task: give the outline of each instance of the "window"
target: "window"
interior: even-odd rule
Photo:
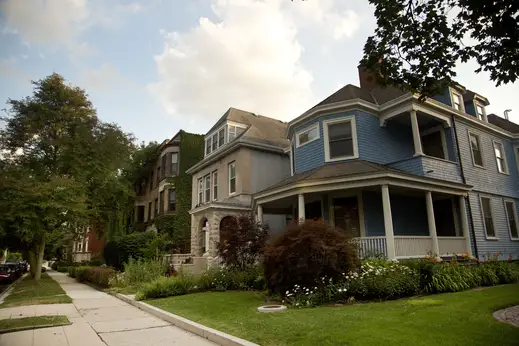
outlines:
[[[497,166],[498,171],[501,173],[508,174],[508,170],[504,149],[502,143],[494,141],[494,148]]]
[[[491,207],[491,199],[486,197],[481,197],[480,202],[481,200],[482,215],[483,213],[483,220],[485,228],[487,238],[495,238],[496,236],[493,221],[493,219]]]
[[[159,211],[160,213],[164,212],[164,190],[162,190],[161,192],[160,190],[159,197],[159,209],[160,207]]]
[[[76,252],[82,252],[83,250],[83,238],[82,235],[79,239],[78,241],[77,239],[76,246]]]
[[[445,154],[446,150],[444,147],[444,142],[445,140],[443,132],[443,128],[439,129],[441,130],[436,130],[431,132],[427,132],[421,135],[421,141],[424,155],[445,159],[447,158]]]
[[[162,160],[161,165],[161,171],[163,175],[163,177],[166,173],[166,164],[167,156],[165,155],[163,155],[161,159]]]
[[[212,174],[213,192],[213,200],[218,200],[218,184],[217,179],[218,181],[218,175],[217,171],[214,171]]]
[[[484,120],[485,118],[485,110],[483,106],[481,104],[477,103],[476,104],[476,115],[479,120]]]
[[[346,118],[336,119],[323,122],[325,142],[325,156],[326,162],[346,159],[358,158],[358,153],[356,139],[356,134],[355,117],[348,117]]]
[[[149,202],[148,205],[148,209],[147,220],[151,220],[152,214],[151,215],[152,209],[152,202]]]
[[[198,205],[202,204],[203,202],[203,181],[201,177],[199,180],[198,178]]]
[[[154,216],[157,216],[158,214],[158,199],[155,199],[154,202]]]
[[[204,202],[206,203],[210,202],[211,198],[211,183],[210,176],[209,174],[204,177],[205,184],[204,193],[205,191]]]
[[[228,167],[229,181],[229,194],[232,194],[236,192],[236,169],[235,162],[231,162]]]
[[[211,139],[209,138],[210,139],[206,139],[206,155],[209,155],[211,152]]]
[[[519,228],[517,222],[517,218],[516,209],[514,201],[505,201],[505,206],[509,227],[510,235],[511,239],[514,239],[519,240]]]
[[[218,143],[219,147],[223,146],[225,142],[225,128],[222,128],[218,133]]]
[[[230,142],[237,137],[246,130],[242,127],[234,125],[229,125],[228,128],[228,142]]]
[[[472,133],[469,133],[469,137],[473,163],[476,166],[483,167],[483,161],[482,157],[480,141],[479,136]]]
[[[215,133],[212,137],[212,150],[213,152],[217,150],[218,148],[218,135],[216,134]]]
[[[174,189],[169,189],[168,192],[168,210],[171,211],[175,211],[176,209],[176,190]]]
[[[160,177],[160,173],[161,171],[160,166],[158,167],[157,168],[156,182],[157,186],[158,186],[160,179],[161,175]]]
[[[173,175],[177,175],[178,173],[178,153],[171,153],[171,174]]]
[[[154,172],[152,171],[150,174],[150,192],[153,188],[154,176]]]
[[[298,147],[299,147],[305,144],[313,141],[319,138],[319,125],[317,124],[300,132],[296,134],[297,146]]]
[[[464,111],[463,106],[462,99],[461,95],[453,91],[452,93],[452,97],[453,107],[458,110],[460,111]]]

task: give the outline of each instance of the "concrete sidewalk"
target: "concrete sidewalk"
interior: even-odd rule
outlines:
[[[150,315],[112,296],[75,281],[64,274],[56,272],[48,272],[53,277],[73,300],[73,304],[39,305],[0,309],[0,319],[42,315],[67,315],[72,324],[68,326],[39,329],[0,335],[0,346],[112,346],[135,346],[142,345],[151,346],[174,345],[206,346],[215,344],[205,339],[185,331],[166,322]]]

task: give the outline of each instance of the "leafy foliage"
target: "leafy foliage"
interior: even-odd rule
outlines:
[[[130,258],[137,259],[151,258],[156,254],[153,246],[157,237],[156,233],[152,232],[143,232],[141,233],[133,233],[117,236],[106,244],[103,253],[106,264],[118,269],[123,269],[125,263],[129,263]]]
[[[117,287],[138,286],[150,282],[160,277],[164,276],[166,270],[166,266],[159,261],[153,260],[135,260],[131,257],[128,262],[129,263],[124,263],[124,273],[120,277],[115,283]]]
[[[264,249],[268,235],[268,225],[257,222],[253,214],[245,214],[237,217],[238,218],[229,217],[229,222],[223,223],[220,229],[220,241],[217,246],[218,251],[218,255],[226,266],[240,270],[244,270],[257,264]]]
[[[97,118],[95,109],[84,91],[78,87],[66,84],[64,78],[57,74],[53,74],[34,83],[34,95],[20,100],[7,100],[10,107],[8,116],[2,119],[6,124],[0,135],[0,148],[3,154],[0,160],[0,216],[1,230],[16,239],[16,248],[28,251],[32,274],[38,279],[40,275],[39,269],[44,256],[45,244],[51,239],[67,233],[82,231],[93,220],[104,217],[114,209],[110,199],[119,195],[114,191],[124,191],[119,180],[120,169],[126,165],[133,149],[133,137],[123,132],[117,125],[104,123]]]
[[[458,61],[466,62],[470,59],[476,60],[480,67],[474,72],[487,71],[490,75],[490,79],[498,85],[515,82],[519,76],[519,16],[519,3],[515,1],[507,1],[491,0],[487,1],[467,0],[369,0],[375,7],[375,16],[377,20],[377,28],[374,36],[369,37],[364,48],[364,56],[360,63],[373,71],[383,85],[396,85],[420,92],[424,97],[440,94],[456,75],[454,69]]]
[[[78,267],[69,267],[69,276],[73,277],[79,282],[89,282],[97,285],[104,288],[108,288],[110,279],[115,273],[113,269],[109,267],[95,267],[82,266]]]
[[[322,277],[335,278],[339,277],[344,273],[355,270],[359,264],[355,245],[350,242],[350,238],[342,231],[333,227],[322,221],[307,220],[302,224],[290,224],[284,233],[267,245],[264,255],[264,263],[265,275],[269,289],[281,294],[297,285],[312,287],[320,283]]]

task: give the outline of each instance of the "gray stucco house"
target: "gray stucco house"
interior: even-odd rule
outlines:
[[[443,95],[421,102],[416,95],[392,88],[381,89],[366,72],[359,70],[360,87],[347,85],[287,124],[286,136],[289,140],[290,177],[278,180],[275,184],[253,194],[253,206],[259,218],[272,214],[278,214],[301,220],[310,218],[323,219],[343,229],[356,239],[363,256],[379,254],[398,259],[459,254],[469,254],[480,257],[486,256],[488,252],[500,253],[500,259],[519,258],[519,243],[517,210],[519,202],[519,126],[495,115],[487,115],[485,109],[489,103],[486,98],[461,86],[449,88]]]
[[[220,238],[219,228],[232,217],[252,211],[252,195],[290,176],[290,163],[288,151],[289,142],[285,135],[287,124],[281,121],[234,108],[230,108],[205,135],[205,157],[187,171],[192,177],[191,242],[191,254],[197,261],[201,256],[209,260],[216,256],[216,245]],[[263,218],[274,231],[284,229],[286,216],[278,213],[274,215],[265,214]]]

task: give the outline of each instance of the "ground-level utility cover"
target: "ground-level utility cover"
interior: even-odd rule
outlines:
[[[261,306],[256,309],[260,312],[278,312],[283,311],[287,309],[287,307],[283,305],[264,305],[266,306]]]

